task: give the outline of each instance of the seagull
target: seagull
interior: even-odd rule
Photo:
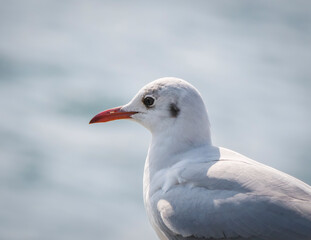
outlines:
[[[213,146],[211,139],[210,124],[206,108],[199,91],[189,83],[179,78],[166,77],[158,79],[144,86],[128,104],[107,110],[96,115],[89,123],[106,122],[121,119],[131,119],[141,124],[151,132],[152,136],[144,168],[143,187],[144,204],[150,222],[159,238],[163,240],[221,240],[225,239],[244,240],[311,240],[311,186],[287,174],[253,160],[229,149]]]

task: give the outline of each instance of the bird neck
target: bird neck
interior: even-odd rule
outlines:
[[[169,167],[182,160],[182,159],[175,155],[181,155],[186,152],[195,148],[200,147],[204,145],[212,146],[209,124],[207,123],[203,125],[205,127],[200,127],[195,124],[192,125],[192,127],[185,128],[181,128],[177,125],[170,128],[165,131],[158,132],[156,133],[152,133],[152,139],[151,143],[149,147],[148,156],[146,161],[146,165],[149,177],[151,177],[157,172],[161,170]]]

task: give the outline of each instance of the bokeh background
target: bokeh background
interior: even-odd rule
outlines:
[[[311,184],[310,131],[311,24],[310,1],[270,0],[256,1],[192,1],[178,0],[168,1],[30,0],[0,1],[0,15],[0,239],[9,240],[73,240],[96,239],[119,240],[157,239],[149,224],[143,208],[142,191],[142,177],[144,161],[151,135],[146,129],[131,121],[121,121],[95,125],[88,125],[89,120],[97,113],[107,108],[127,103],[142,86],[159,77],[174,76],[187,80],[199,89],[209,110],[214,144],[235,150],[261,162],[279,169]]]

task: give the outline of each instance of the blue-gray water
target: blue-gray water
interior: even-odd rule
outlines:
[[[1,1],[0,16],[0,239],[11,240],[71,240],[97,239],[118,240],[157,239],[145,215],[142,198],[142,172],[150,135],[144,128],[131,121],[121,121],[95,125],[87,125],[92,116],[108,107],[113,107],[126,103],[145,84],[159,77],[174,76],[188,80],[200,90],[208,108],[211,121],[214,144],[233,149],[254,159],[286,172],[311,184],[310,135],[311,22],[310,1],[152,1],[95,1],[12,0]]]

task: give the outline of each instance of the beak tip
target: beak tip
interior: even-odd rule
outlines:
[[[97,123],[96,122],[96,120],[94,116],[89,122],[89,124]]]

